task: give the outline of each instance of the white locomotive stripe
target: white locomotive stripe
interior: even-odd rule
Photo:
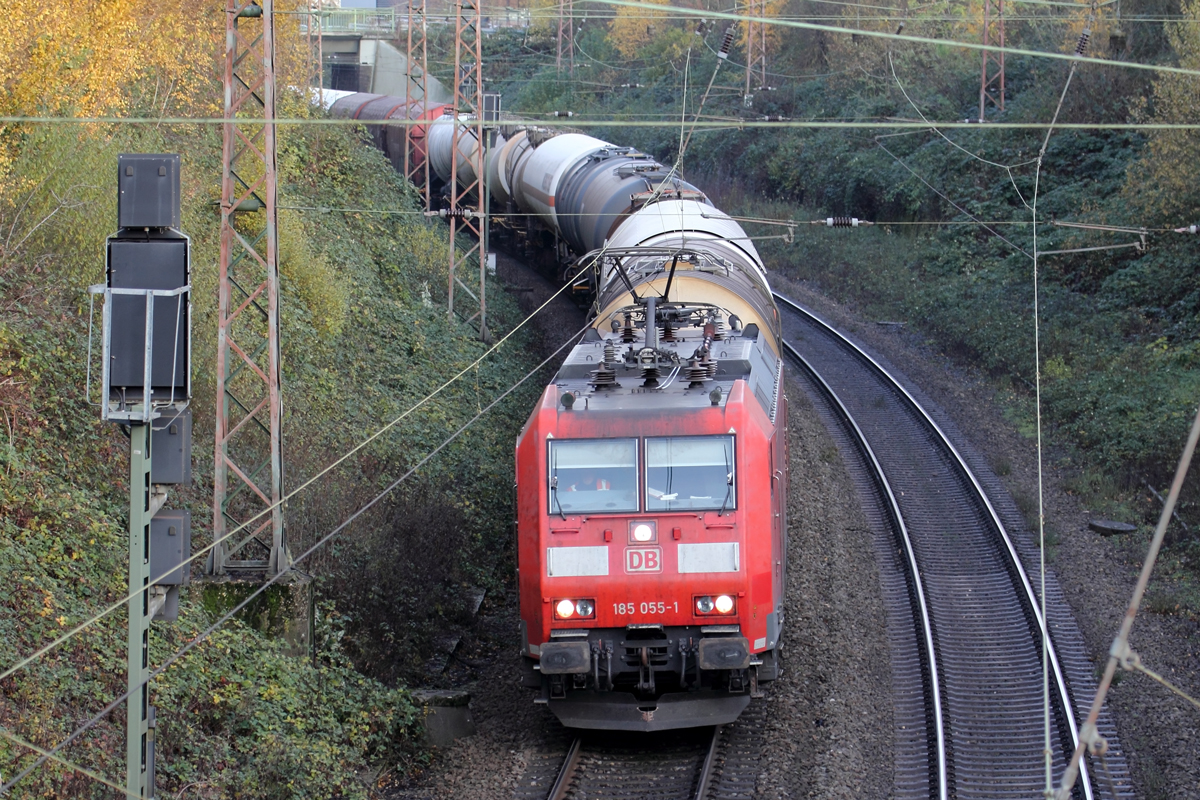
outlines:
[[[679,574],[739,572],[739,544],[735,542],[725,542],[723,543],[702,543],[688,544],[682,543],[678,545],[678,570]]]
[[[568,546],[547,548],[547,577],[564,577],[607,576],[609,572],[609,548],[605,546]]]

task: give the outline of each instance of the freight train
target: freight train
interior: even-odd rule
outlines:
[[[578,133],[559,133],[508,123],[483,155],[493,204],[523,247],[547,244],[575,281],[585,275],[593,296],[589,326],[541,396],[516,444],[516,541],[520,608],[519,641],[526,685],[569,727],[648,731],[732,722],[779,672],[785,585],[788,467],[779,319],[761,258],[743,229],[673,170],[642,153]],[[428,158],[431,170],[443,184],[451,180],[454,116],[395,98],[356,94],[334,99],[332,113],[380,123],[398,117],[419,120],[412,158]],[[403,129],[378,123],[369,126],[375,142],[396,165],[403,161]],[[465,185],[477,142],[465,125],[459,132],[459,178]]]

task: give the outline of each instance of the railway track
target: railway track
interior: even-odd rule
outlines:
[[[710,800],[752,800],[755,795],[764,743],[767,704],[757,700],[732,725],[650,734],[636,734],[596,731],[581,732],[556,754],[542,754],[529,767],[515,795],[516,800]]]
[[[722,732],[717,728],[706,728],[664,737],[583,735],[573,741],[548,796],[552,800],[568,800],[572,798],[643,798],[659,800],[698,800],[707,796]]]
[[[979,798],[1039,797],[1045,784],[1042,633],[1039,586],[1031,577],[1038,553],[1019,529],[1019,514],[986,466],[964,456],[947,432],[953,426],[929,412],[884,366],[821,319],[786,297],[775,295],[784,317],[785,348],[800,367],[819,404],[838,424],[844,441],[860,456],[850,472],[878,501],[868,514],[882,535],[877,543],[893,656],[895,768],[896,797]],[[1050,741],[1056,779],[1078,738],[1074,720],[1092,696],[1094,681],[1081,636],[1052,576],[1047,576]],[[1084,772],[1075,792],[1081,800],[1133,796],[1127,769],[1110,718],[1099,726],[1110,745],[1100,777]]]

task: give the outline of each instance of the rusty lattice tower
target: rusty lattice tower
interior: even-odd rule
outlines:
[[[453,127],[451,157],[451,178],[449,182],[449,207],[446,211],[450,227],[448,295],[448,309],[451,316],[455,313],[455,285],[477,301],[479,310],[468,321],[479,319],[480,337],[486,339],[486,255],[483,155],[484,134],[481,35],[482,11],[478,0],[456,0],[453,105],[456,117]],[[474,259],[478,260],[479,273],[478,296],[463,282],[461,275]],[[464,234],[465,250],[458,249],[459,234]]]
[[[981,86],[979,97],[979,121],[984,121],[986,108],[989,104],[1000,110],[1004,109],[1005,73],[1005,60],[1003,51],[996,52],[985,49],[982,54]],[[983,39],[984,46],[1005,47],[1004,8],[1004,0],[984,0]]]
[[[405,127],[404,168],[406,177],[419,189],[426,211],[431,208],[429,158],[416,158],[414,134],[416,129],[412,123],[414,115],[413,104],[419,100],[422,106],[421,119],[426,117],[428,83],[427,78],[427,29],[426,0],[409,0],[408,7],[406,65],[406,117],[410,122]]]
[[[261,572],[272,575],[289,568],[281,500],[283,482],[279,329],[276,128],[274,123],[276,102],[273,0],[226,0],[225,97],[221,204],[214,491],[214,537],[219,543],[209,555],[208,573]],[[227,533],[244,524],[246,528],[222,543]]]
[[[557,72],[561,73],[563,67],[564,53],[567,59],[569,72],[573,77],[574,69],[574,39],[573,0],[559,0],[557,48],[556,63]]]

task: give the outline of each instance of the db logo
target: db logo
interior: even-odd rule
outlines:
[[[630,547],[625,549],[625,572],[630,573],[658,573],[662,571],[662,558],[661,547],[644,547],[640,548]]]

